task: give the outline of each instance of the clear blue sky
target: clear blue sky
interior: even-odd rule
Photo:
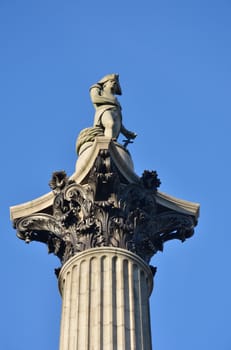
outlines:
[[[137,174],[141,175],[144,169],[157,170],[162,183],[160,190],[177,197],[201,203],[201,216],[194,237],[182,244],[178,242],[168,242],[164,251],[153,258],[152,264],[158,267],[154,289],[150,302],[151,308],[153,345],[155,350],[231,350],[231,280],[230,275],[231,257],[230,253],[231,235],[229,224],[231,167],[230,162],[231,98],[231,2],[227,0],[182,0],[116,1],[0,0],[0,45],[1,185],[0,206],[1,258],[0,319],[0,347],[5,350],[25,350],[58,349],[61,300],[53,271],[59,264],[56,257],[47,255],[46,247],[35,242],[28,246],[16,238],[9,217],[9,207],[35,198],[49,191],[48,182],[53,171],[64,169],[70,176],[74,171],[76,159],[75,148],[76,137],[81,129],[92,124],[93,111],[88,92],[89,86],[106,74],[115,72],[120,74],[123,96],[119,99],[123,107],[124,125],[138,133],[136,141],[130,147]]]

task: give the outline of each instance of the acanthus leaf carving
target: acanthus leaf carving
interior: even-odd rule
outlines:
[[[132,251],[149,263],[152,256],[163,249],[165,242],[176,238],[183,241],[192,235],[195,222],[192,216],[184,214],[168,209],[158,207],[156,200],[156,194],[160,181],[155,171],[145,171],[138,183],[127,183],[119,173],[107,150],[101,150],[89,175],[87,183],[81,185],[69,179],[64,171],[54,173],[50,182],[54,195],[52,214],[39,213],[16,220],[16,225],[19,237],[27,242],[33,241],[39,241],[47,244],[48,250],[58,256],[62,264],[75,254],[87,249],[105,246],[118,247]]]

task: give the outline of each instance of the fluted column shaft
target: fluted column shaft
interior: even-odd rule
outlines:
[[[59,277],[59,288],[63,299],[62,306],[61,330],[60,337],[60,350],[151,350],[151,340],[149,306],[149,296],[152,290],[152,282],[153,278],[149,267],[136,255],[124,249],[104,247],[106,248],[95,248],[87,250],[71,258],[62,268]]]

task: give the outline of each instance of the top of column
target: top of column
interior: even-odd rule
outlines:
[[[75,173],[69,179],[64,171],[54,172],[49,184],[52,191],[32,201],[11,207],[11,217],[17,230],[18,237],[28,242],[35,240],[46,243],[50,251],[57,255],[62,263],[66,262],[69,258],[83,250],[103,246],[119,247],[132,251],[148,262],[157,251],[162,250],[165,242],[172,239],[179,239],[183,241],[187,238],[191,237],[199,215],[199,204],[176,198],[158,191],[160,181],[156,171],[145,171],[140,178],[134,171],[133,162],[127,147],[137,135],[133,132],[128,130],[124,127],[120,103],[116,97],[122,93],[118,74],[109,74],[90,87],[90,97],[95,108],[94,125],[81,131],[76,142],[76,148],[78,156]],[[117,140],[120,133],[127,137],[122,146]]]

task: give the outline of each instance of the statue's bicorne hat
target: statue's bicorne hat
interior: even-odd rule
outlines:
[[[115,92],[118,95],[122,95],[122,92],[121,87],[119,81],[119,75],[117,74],[108,74],[98,81],[98,84],[103,84],[108,81],[111,80],[115,80],[117,83],[117,88]]]

